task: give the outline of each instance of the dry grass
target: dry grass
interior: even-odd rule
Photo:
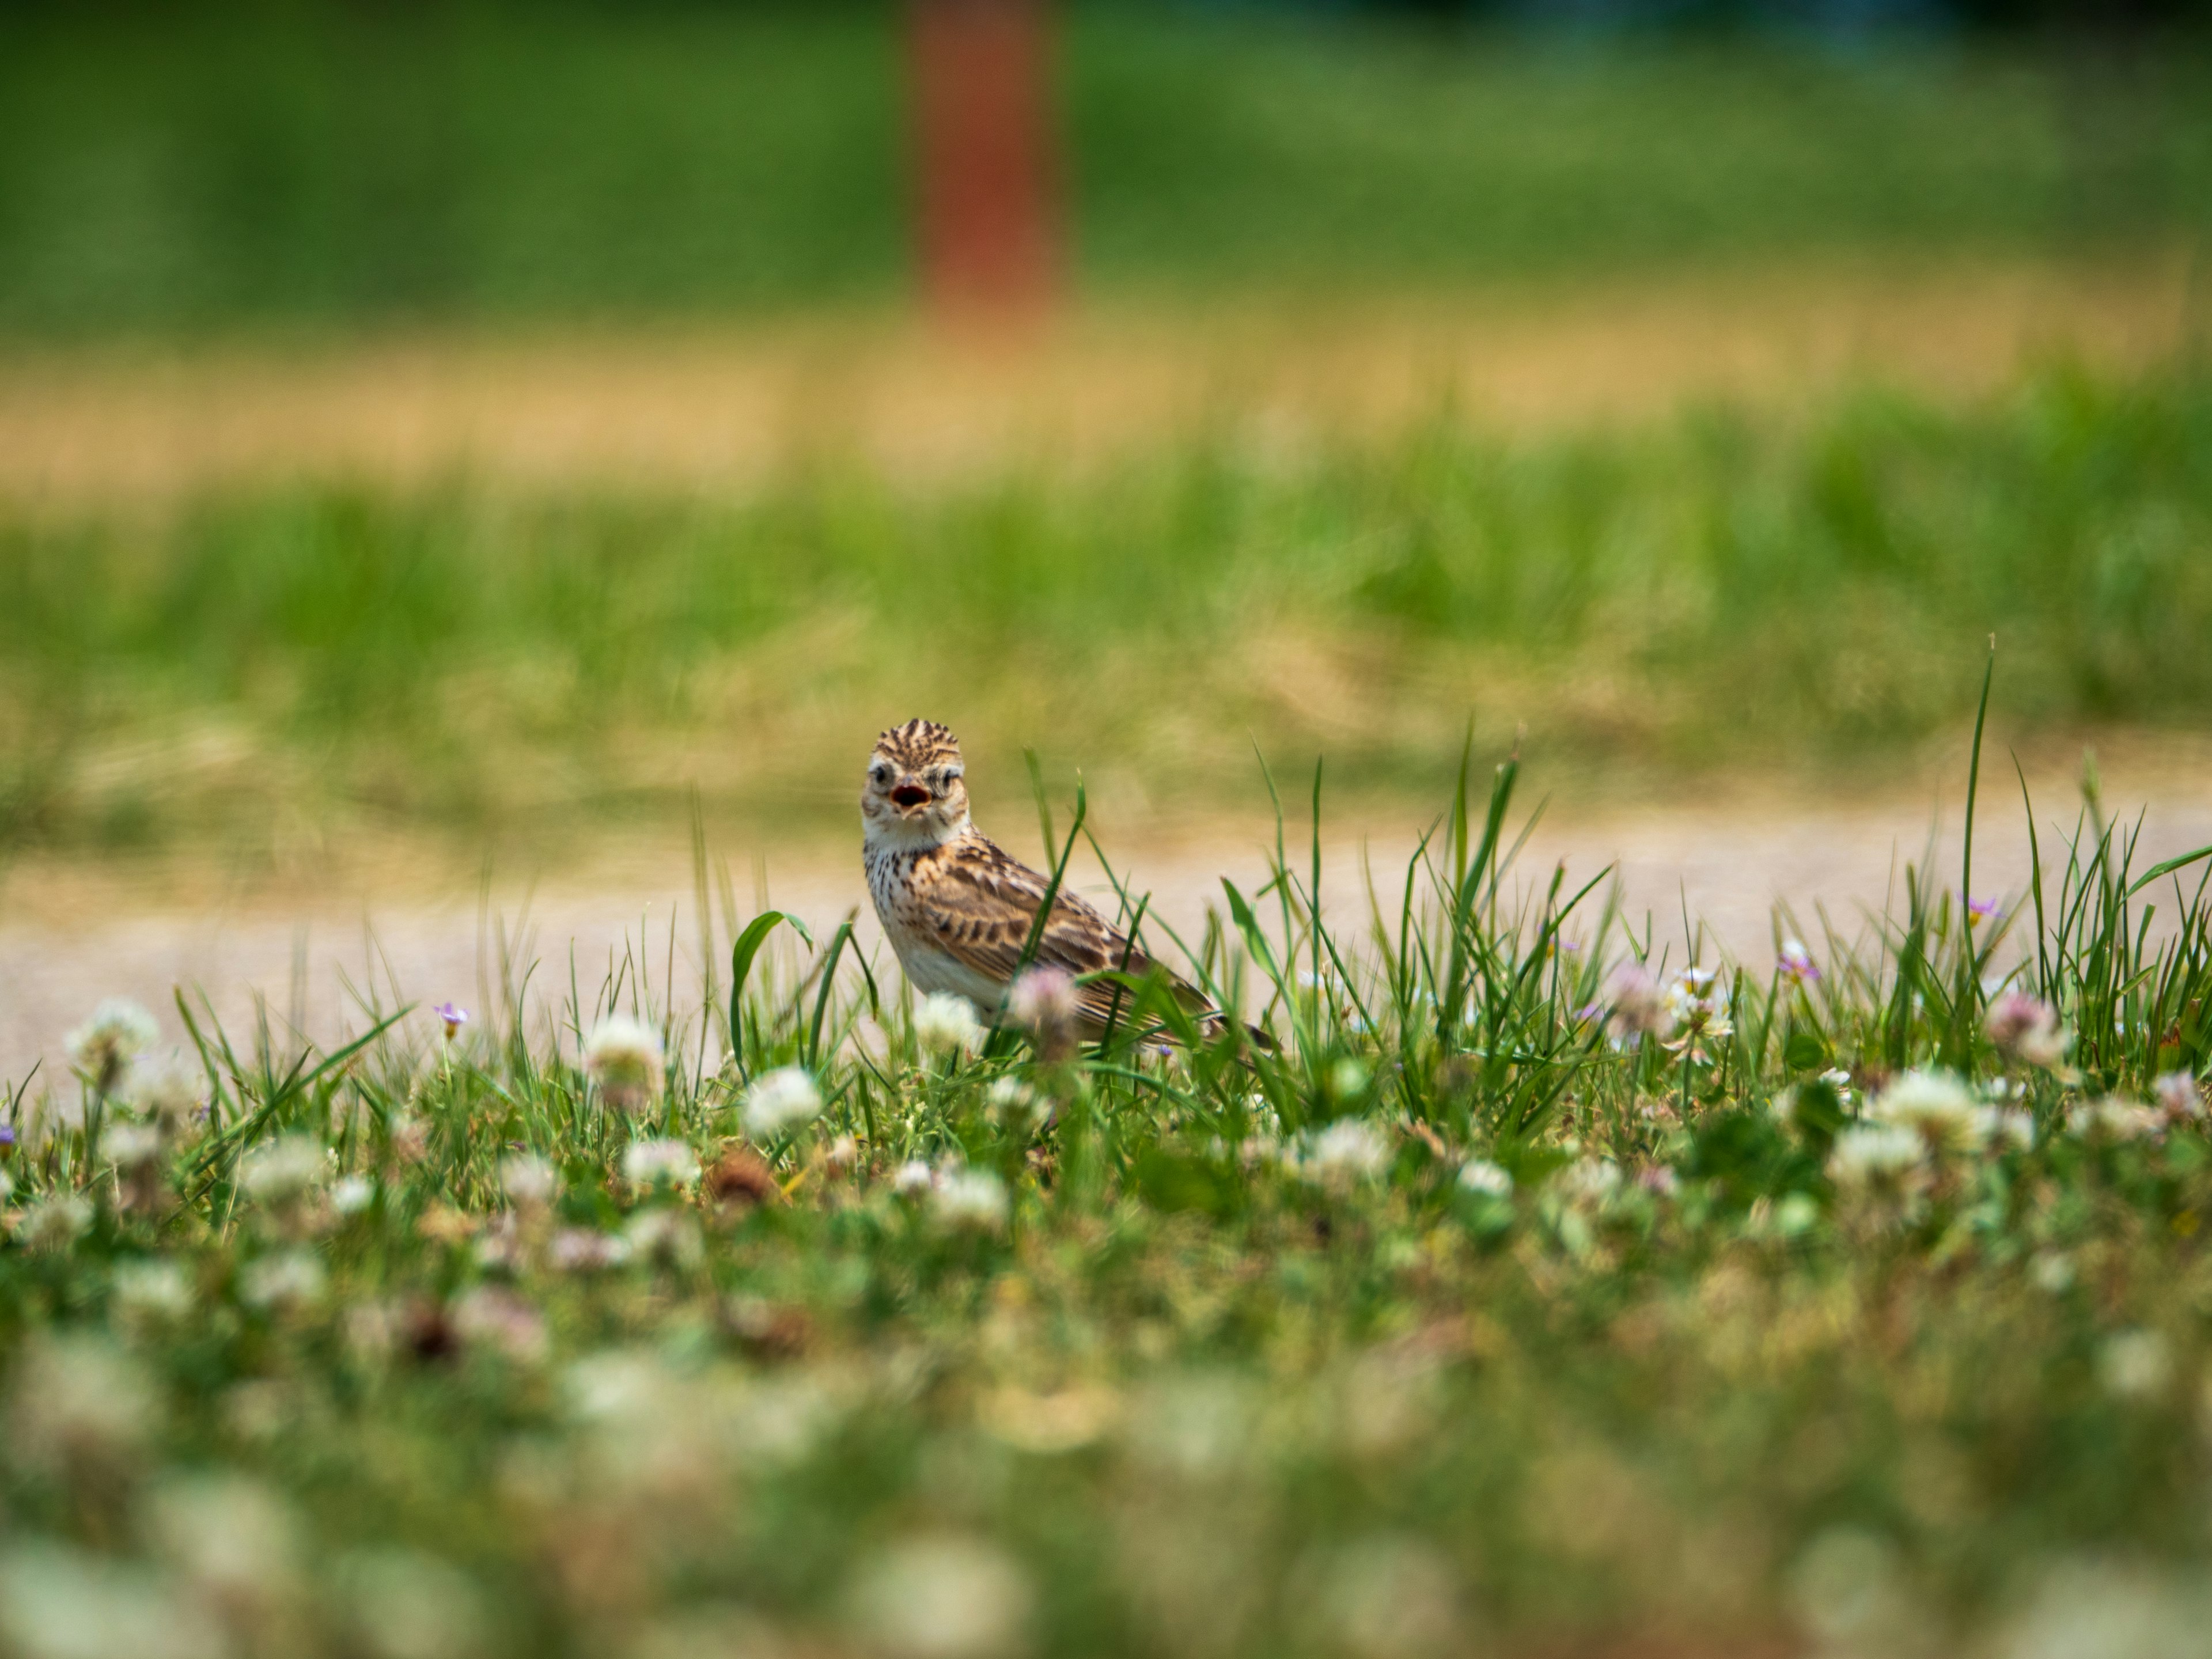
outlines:
[[[2034,357],[2064,356],[2123,373],[2168,361],[2202,331],[2187,259],[2180,256],[2105,267],[2026,264],[1799,267],[1547,289],[1503,289],[1351,306],[1276,301],[1171,314],[1101,309],[1014,339],[945,335],[895,315],[823,319],[757,328],[249,343],[179,349],[21,349],[0,367],[0,494],[64,507],[129,497],[157,501],[205,489],[307,475],[409,488],[459,473],[519,485],[744,488],[810,463],[846,461],[915,482],[1111,459],[1182,434],[1233,434],[1267,453],[1390,430],[1449,406],[1512,428],[1564,428],[1646,418],[1691,401],[1730,399],[1789,410],[1847,383],[1870,379],[1938,396],[1970,396],[2002,384]]]

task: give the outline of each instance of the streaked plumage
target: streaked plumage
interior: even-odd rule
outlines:
[[[988,1020],[1000,1011],[1050,882],[994,844],[971,823],[957,739],[941,724],[917,720],[881,735],[872,756],[862,796],[865,866],[878,915],[908,979],[920,991],[963,996]],[[1058,893],[1032,961],[1079,975],[1123,969],[1141,978],[1156,963],[1092,907],[1064,888]],[[1110,1018],[1116,988],[1107,981],[1079,987],[1079,1018],[1087,1038],[1102,1035]],[[1202,994],[1163,966],[1168,985],[1187,1008],[1202,1016],[1212,1012]]]

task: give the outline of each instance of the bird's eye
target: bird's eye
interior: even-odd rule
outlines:
[[[888,783],[890,778],[890,770],[887,765],[878,764],[872,768],[870,775],[873,782],[879,786]]]

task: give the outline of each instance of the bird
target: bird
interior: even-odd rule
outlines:
[[[1131,999],[1127,988],[1105,978],[1084,981],[1081,976],[1121,970],[1138,979],[1158,973],[1170,994],[1211,1032],[1222,1029],[1222,1015],[1199,989],[1149,955],[1080,896],[1029,867],[994,843],[972,821],[959,742],[949,727],[917,718],[879,735],[869,758],[861,797],[864,866],[878,920],[909,981],[921,993],[963,998],[988,1024],[1005,1008],[1040,910],[1050,893],[1051,912],[1037,939],[1030,964],[1073,978],[1073,1021],[1083,1040],[1097,1042],[1118,1019],[1127,1020]]]

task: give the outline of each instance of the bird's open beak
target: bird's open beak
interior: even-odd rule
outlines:
[[[926,804],[929,798],[928,791],[920,785],[906,782],[891,790],[891,800],[903,811],[909,811]]]

